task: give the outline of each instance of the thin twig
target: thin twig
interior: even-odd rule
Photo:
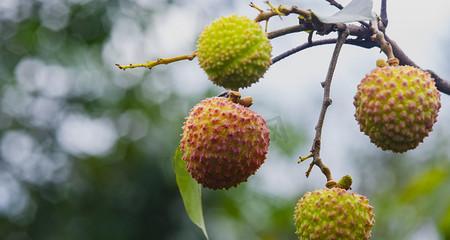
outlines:
[[[387,7],[387,0],[382,0],[381,2],[381,6],[380,15],[381,21],[383,25],[384,30],[388,25]]]
[[[348,35],[348,31],[340,31],[333,54],[328,70],[326,78],[322,85],[324,89],[323,101],[321,110],[317,124],[314,131],[316,131],[312,146],[310,151],[310,155],[305,158],[300,157],[301,162],[312,156],[313,159],[306,173],[306,175],[308,178],[314,166],[319,167],[326,178],[327,182],[333,180],[332,175],[330,170],[323,162],[320,156],[321,140],[321,136],[326,112],[332,101],[330,97],[331,85],[332,80],[333,76],[341,49],[345,42]]]
[[[253,8],[259,12],[259,13],[263,13],[265,11],[263,9],[258,6],[253,2],[250,2],[249,6]]]
[[[124,70],[134,68],[139,68],[141,67],[150,69],[158,65],[164,64],[168,64],[179,61],[185,60],[189,60],[189,61],[193,60],[196,56],[196,52],[192,52],[194,53],[187,55],[183,55],[170,58],[160,58],[156,60],[152,61],[149,61],[145,63],[131,64],[119,65],[121,64],[115,64],[119,69]]]
[[[269,39],[273,39],[278,37],[292,33],[302,32],[310,29],[312,28],[304,24],[299,24],[297,25],[296,25],[277,30],[267,33],[267,35]]]
[[[263,10],[259,7],[258,7],[253,3],[250,4],[250,6],[256,9],[259,13],[256,17],[255,20],[257,22],[268,21],[271,17],[278,16],[286,16],[292,14],[296,14],[302,16],[306,18],[310,18],[311,16],[311,12],[306,10],[301,9],[295,6],[291,6],[289,7],[281,5],[280,4],[277,8],[272,5],[267,0],[266,4],[270,5],[270,10],[266,11],[260,11]]]
[[[298,46],[283,53],[277,56],[272,59],[272,64],[274,64],[279,61],[296,53],[309,48],[316,46],[332,44],[337,43],[338,39],[334,38],[335,39],[326,39],[314,41],[310,43],[308,42]],[[345,39],[345,44],[353,45],[368,49],[379,46],[376,42],[362,40],[354,39]]]

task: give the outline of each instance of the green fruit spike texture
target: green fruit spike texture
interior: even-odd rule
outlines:
[[[247,180],[249,176],[255,173],[265,160],[269,144],[269,131],[265,121],[261,116],[244,106],[234,103],[229,98],[216,97],[203,100],[192,109],[184,124],[182,137],[180,146],[183,153],[183,158],[187,163],[187,168],[192,177],[205,187],[216,189],[229,188]]]
[[[355,117],[360,126],[360,130],[370,137],[371,142],[384,150],[390,150],[394,152],[404,152],[408,150],[413,149],[419,145],[432,129],[433,125],[436,121],[440,107],[440,95],[429,73],[417,68],[410,66],[387,66],[383,67],[378,67],[365,77],[358,86],[357,92],[354,98],[354,105],[356,109]]]
[[[197,54],[200,65],[207,74],[210,80],[217,85],[230,89],[236,89],[248,87],[259,81],[271,64],[271,55],[272,47],[266,34],[258,23],[246,17],[231,15],[232,16],[222,17],[216,20],[204,29],[199,38],[197,44]]]
[[[350,193],[343,189],[339,188],[332,188],[330,189],[324,189],[306,193],[298,202],[296,206],[294,216],[296,231],[299,239],[318,240],[335,240],[339,239],[352,240],[357,240],[370,239],[371,235],[371,230],[374,223],[374,219],[373,208],[370,206],[367,198],[361,195]]]

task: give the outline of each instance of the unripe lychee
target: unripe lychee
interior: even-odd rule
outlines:
[[[187,163],[187,168],[192,177],[205,187],[213,189],[229,188],[247,180],[263,163],[265,159],[269,144],[269,132],[265,120],[259,115],[246,107],[235,103],[228,98],[216,97],[203,100],[192,109],[184,124],[182,137],[180,146],[183,154],[183,158]]]
[[[222,17],[216,20],[204,29],[199,38],[197,44],[197,54],[200,65],[204,70],[212,82],[220,86],[231,89],[245,88],[258,81],[263,75],[269,67],[271,63],[271,52],[272,48],[266,34],[256,22],[246,17],[231,15],[232,16]]]
[[[298,202],[295,208],[294,218],[295,222],[296,230],[299,239],[318,240],[329,240],[334,239],[357,240],[370,239],[371,235],[371,230],[374,223],[374,216],[373,211],[366,197],[354,193],[350,193],[343,189],[339,188],[333,188],[329,189],[324,189],[306,193]]]
[[[413,149],[422,142],[432,129],[433,125],[436,121],[440,105],[440,95],[430,74],[420,69],[410,66],[386,66],[384,67],[378,67],[365,77],[358,86],[357,92],[354,98],[354,105],[356,109],[355,118],[359,123],[361,131],[368,135],[371,141],[376,145],[384,150],[390,150],[394,152],[404,152],[408,150]]]

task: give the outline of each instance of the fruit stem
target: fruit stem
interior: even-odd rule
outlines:
[[[398,66],[400,62],[398,58],[394,57],[394,58],[387,59],[389,60],[387,61],[390,67],[391,66]]]
[[[237,104],[239,104],[245,107],[250,107],[253,103],[253,98],[250,96],[248,96],[242,97],[239,91],[235,90],[230,90],[226,92],[219,95],[221,97],[226,97],[231,101]]]
[[[118,64],[114,64],[120,69],[123,70],[142,67],[150,69],[158,65],[165,64],[169,64],[175,62],[184,60],[188,60],[190,61],[194,59],[197,55],[195,51],[191,54],[187,55],[182,55],[170,58],[157,58],[159,59],[153,61],[149,61],[145,63],[129,64],[122,65]]]
[[[387,41],[386,42],[385,36],[383,32],[379,30],[378,24],[380,19],[375,20],[377,21],[371,21],[371,27],[372,35],[371,37],[372,41],[375,41],[379,43],[380,47],[381,50],[385,53],[388,58],[388,60],[391,59],[395,58],[391,44]]]

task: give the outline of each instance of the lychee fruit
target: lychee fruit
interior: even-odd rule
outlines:
[[[360,126],[360,130],[370,137],[371,142],[384,150],[389,150],[400,153],[417,147],[429,133],[432,129],[433,125],[436,121],[440,107],[440,95],[430,74],[420,69],[410,66],[385,66],[383,67],[378,67],[366,76],[364,78],[358,86],[356,94],[354,98],[354,105],[356,109],[355,117]]]
[[[204,69],[211,81],[217,85],[230,89],[245,88],[258,81],[264,74],[271,64],[271,55],[272,47],[265,33],[257,22],[246,17],[240,16],[233,15],[217,19],[204,29],[199,38],[197,44],[197,54],[200,66]]]
[[[255,173],[265,160],[269,144],[269,131],[265,121],[262,117],[248,108],[233,102],[230,99],[221,97],[214,97],[203,100],[192,109],[184,124],[181,142],[180,146],[183,154],[182,157],[187,163],[187,168],[192,177],[205,187],[213,189],[226,189],[236,185],[247,180],[249,176]]]
[[[298,202],[295,208],[294,218],[297,234],[299,239],[318,240],[329,240],[336,239],[357,240],[370,239],[371,235],[371,230],[374,223],[374,219],[373,208],[370,206],[367,198],[361,195],[349,192],[340,188],[329,188],[306,193]]]

